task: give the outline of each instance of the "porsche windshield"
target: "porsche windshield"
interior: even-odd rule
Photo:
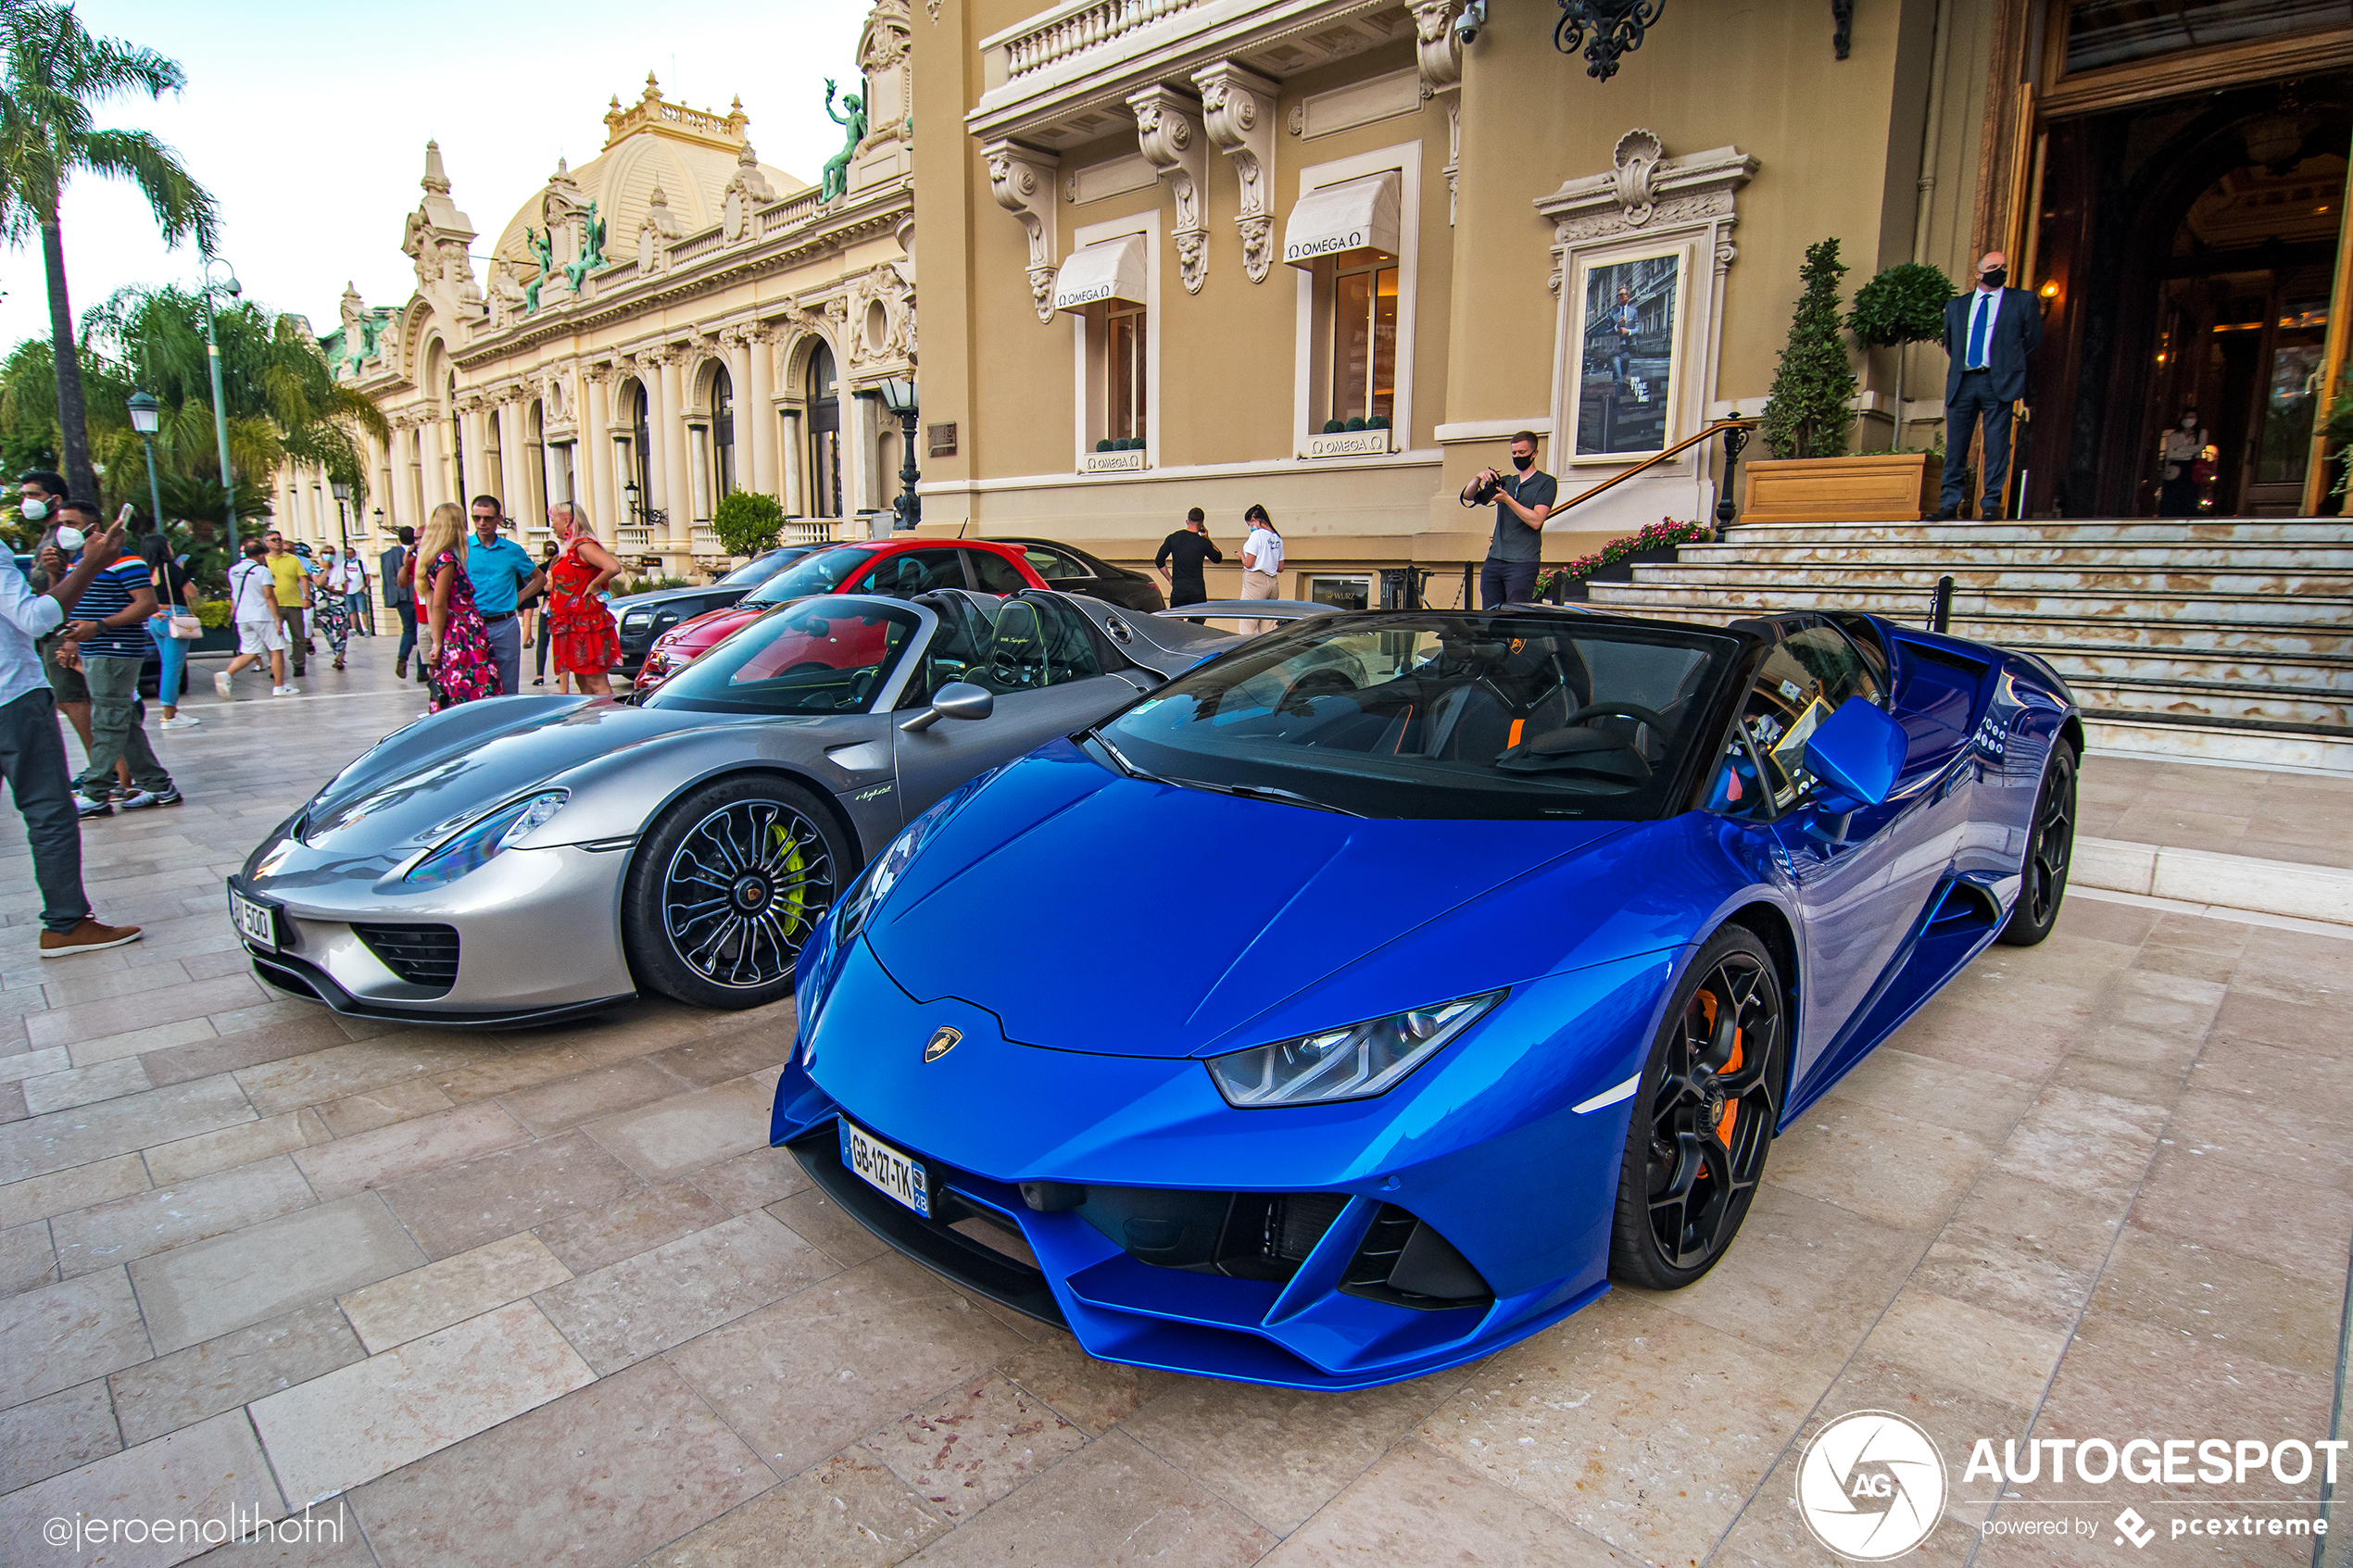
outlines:
[[[1645,819],[1666,813],[1676,780],[1741,646],[1733,637],[1555,615],[1404,611],[1313,621],[1267,638],[1179,679],[1093,732],[1106,764],[1176,784],[1313,805],[1370,817]]]
[[[767,615],[732,635],[646,696],[643,707],[719,712],[805,715],[864,711],[886,683],[923,624],[914,611],[857,600],[819,600]]]
[[[799,597],[830,593],[857,572],[872,558],[873,550],[865,546],[844,544],[814,550],[791,562],[748,596],[744,602],[755,604],[779,604]]]

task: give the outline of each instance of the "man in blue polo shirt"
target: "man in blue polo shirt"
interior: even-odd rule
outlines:
[[[472,587],[475,605],[485,625],[503,695],[517,695],[521,664],[520,623],[516,615],[518,599],[538,590],[542,582],[537,565],[521,545],[498,534],[503,519],[500,501],[484,494],[473,497],[470,508],[475,534],[466,547],[466,571]]]
[[[144,706],[137,688],[142,663],[152,645],[145,624],[157,608],[147,563],[135,554],[120,556],[94,577],[77,603],[57,651],[60,663],[78,659],[91,694],[92,739],[86,769],[75,781],[78,814],[84,818],[113,815],[109,796],[119,757],[129,764],[132,792],[122,804],[125,811],[180,804],[182,797],[154,754],[144,730]],[[71,500],[62,508],[67,521],[90,538],[98,537],[105,526],[94,506]]]

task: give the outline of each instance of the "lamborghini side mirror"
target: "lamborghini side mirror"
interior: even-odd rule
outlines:
[[[942,718],[965,721],[985,720],[993,713],[994,695],[984,687],[967,682],[950,682],[941,686],[936,694],[931,706],[903,722],[900,727],[904,733],[920,734]]]
[[[1883,802],[1892,791],[1906,755],[1907,736],[1898,722],[1866,697],[1851,696],[1806,739],[1805,766],[1823,785],[1816,803],[1824,812],[1842,814]]]

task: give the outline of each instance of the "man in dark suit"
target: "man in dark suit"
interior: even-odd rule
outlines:
[[[1982,420],[1981,521],[2000,519],[2008,471],[2014,406],[2025,395],[2028,358],[2043,339],[2040,303],[2031,291],[2007,286],[2007,258],[1998,251],[1986,253],[1979,264],[1976,288],[1951,300],[1946,307],[1944,341],[1950,360],[1944,397],[1947,429],[1941,506],[1935,521],[1957,519],[1965,502],[1964,473],[1972,435]]]
[[[417,608],[412,583],[403,580],[402,570],[412,549],[415,535],[413,528],[402,527],[397,532],[398,542],[380,555],[380,579],[386,606],[397,611],[402,623],[402,633],[396,653],[396,671],[397,678],[407,679],[408,665],[417,641]]]

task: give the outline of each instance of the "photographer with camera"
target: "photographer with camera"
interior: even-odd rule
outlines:
[[[1532,597],[1541,560],[1542,524],[1557,497],[1557,479],[1535,468],[1537,436],[1523,430],[1513,436],[1510,448],[1515,473],[1507,477],[1491,469],[1482,470],[1465,488],[1459,496],[1464,507],[1496,506],[1494,532],[1479,576],[1480,608],[1491,608],[1502,604],[1529,602]]]

